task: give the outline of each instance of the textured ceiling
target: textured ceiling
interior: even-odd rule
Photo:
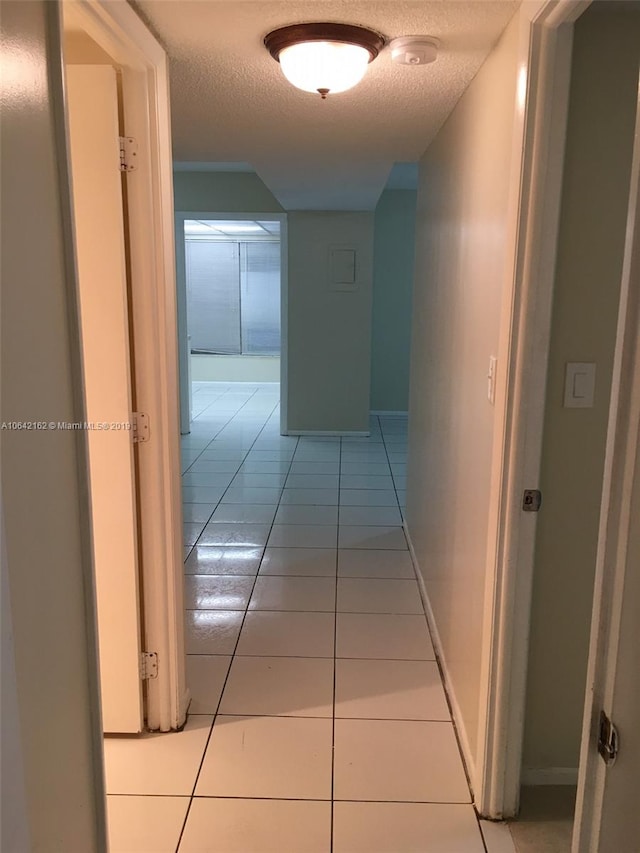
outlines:
[[[418,160],[499,37],[518,5],[517,0],[387,0],[383,2],[299,0],[138,0],[133,4],[164,44],[170,56],[174,155],[177,161],[223,162],[245,161],[253,167],[285,209],[373,209],[394,162]],[[393,65],[388,48],[369,66],[365,79],[351,91],[321,99],[291,87],[261,42],[265,34],[276,27],[308,20],[326,20],[358,24],[374,28],[390,39],[401,35],[428,34],[441,41],[437,62],[419,67]]]

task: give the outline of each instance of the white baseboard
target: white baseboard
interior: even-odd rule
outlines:
[[[469,780],[472,786],[475,779],[475,763],[461,712],[451,680],[436,622],[431,606],[424,581],[413,545],[406,521],[403,526],[421,596],[424,606],[436,656],[444,679],[444,686],[450,705],[452,714]]]
[[[521,785],[532,786],[541,786],[562,785],[573,786],[577,785],[578,777],[578,768],[568,767],[528,768],[524,767],[522,771],[521,780]]]
[[[351,437],[370,437],[370,431],[330,431],[308,430],[288,430],[286,435],[295,436],[342,437],[340,436]]]
[[[503,822],[495,822],[480,818],[479,822],[487,853],[517,853],[515,845],[507,824]]]
[[[389,417],[408,417],[408,411],[404,410],[371,410],[370,414],[374,416]]]

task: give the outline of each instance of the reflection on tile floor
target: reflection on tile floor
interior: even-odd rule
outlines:
[[[279,433],[278,384],[234,384],[194,382],[194,421],[191,434],[183,439],[183,461],[187,677],[192,696],[189,721],[182,733],[105,741],[111,853],[267,853],[410,853],[481,853],[485,850],[469,793],[402,526],[406,451],[406,418],[371,418],[371,438],[282,437]]]

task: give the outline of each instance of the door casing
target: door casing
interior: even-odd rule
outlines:
[[[480,814],[493,819],[513,816],[518,812],[536,524],[536,513],[523,513],[521,507],[523,489],[537,488],[541,464],[547,369],[564,154],[568,110],[573,24],[591,0],[525,0],[520,9],[521,20],[513,165],[510,184],[512,268],[504,293],[500,326],[499,367],[496,389],[496,426],[492,462],[487,558],[477,761],[473,762],[473,787]]]
[[[146,721],[148,729],[164,731],[179,729],[185,722],[189,696],[185,683],[182,571],[182,520],[180,470],[175,275],[174,259],[172,162],[167,58],[163,49],[125,0],[66,0],[61,5],[62,24],[84,31],[111,57],[121,73],[124,122],[128,135],[134,136],[138,144],[138,166],[127,186],[127,211],[131,274],[130,319],[135,347],[133,366],[137,410],[148,415],[150,427],[149,441],[138,446],[139,541],[141,564],[141,598],[143,617],[143,651],[158,653],[158,677],[146,682]],[[63,48],[60,44],[60,65],[64,64]],[[66,100],[62,103],[66,122]]]

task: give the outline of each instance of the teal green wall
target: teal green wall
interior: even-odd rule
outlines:
[[[288,373],[288,429],[293,432],[318,431],[348,432],[369,431],[369,394],[372,306],[373,214],[368,212],[295,211],[288,214],[289,256],[288,281],[288,340],[286,369]],[[329,254],[332,247],[352,247],[356,254],[356,282],[352,290],[337,289],[329,280]]]
[[[174,171],[174,207],[175,211],[192,212],[240,213],[283,212],[281,206],[256,173],[224,172],[202,172]]]
[[[408,407],[409,383],[411,310],[415,238],[416,190],[384,190],[375,211],[371,377],[371,410],[406,411]]]

